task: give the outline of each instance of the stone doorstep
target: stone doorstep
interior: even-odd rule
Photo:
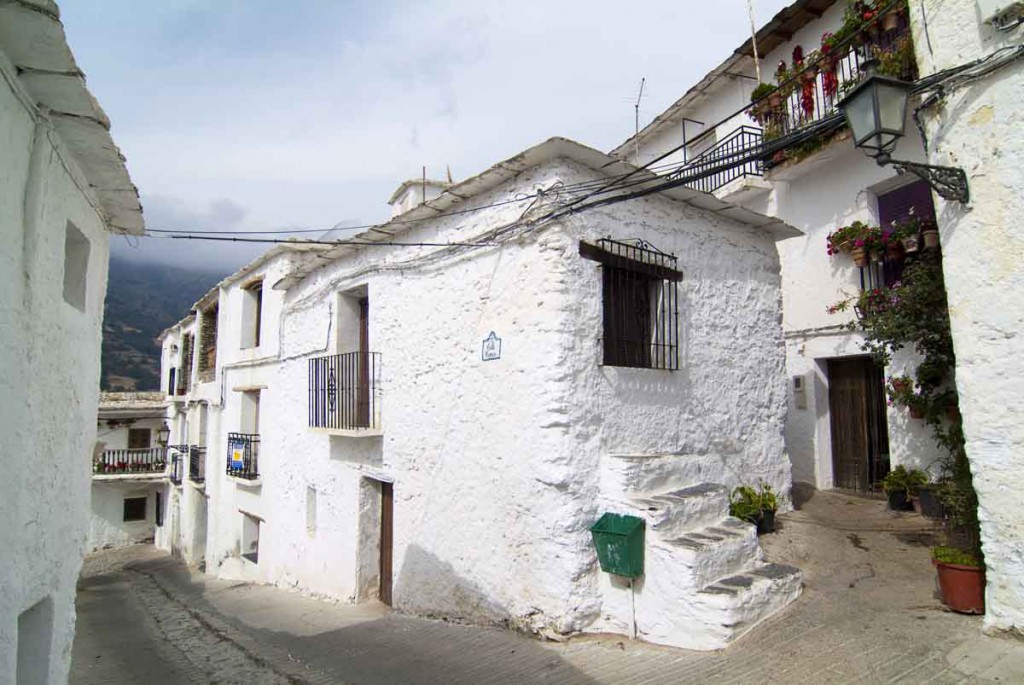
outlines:
[[[711,483],[704,483],[634,500],[633,505],[642,511],[644,516],[649,522],[653,531],[665,537],[681,534],[717,523],[728,515],[728,490],[725,486]]]

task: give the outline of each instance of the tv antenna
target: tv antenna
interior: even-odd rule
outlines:
[[[639,121],[639,110],[645,83],[645,77],[642,77],[637,98],[635,105],[635,135],[634,137],[635,143],[636,165],[640,164]]]

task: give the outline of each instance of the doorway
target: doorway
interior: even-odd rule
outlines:
[[[869,356],[828,360],[829,402],[833,471],[833,487],[861,492],[867,492],[875,488],[889,471],[889,448],[883,370]]]
[[[389,606],[392,606],[393,558],[392,554],[393,544],[393,483],[381,481],[380,541],[379,574],[380,582],[379,593],[380,601]]]

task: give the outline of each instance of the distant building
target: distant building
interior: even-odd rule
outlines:
[[[90,464],[95,446],[101,335],[110,234],[141,234],[143,223],[137,192],[109,132],[110,122],[88,91],[66,41],[56,5],[48,0],[0,3],[0,245],[0,331],[0,460],[4,471],[0,483],[0,610],[0,683],[66,683],[73,637],[75,590],[89,531]]]
[[[154,539],[156,529],[163,526],[166,507],[166,483],[168,479],[180,481],[183,455],[187,459],[187,452],[168,448],[167,442],[169,433],[165,420],[166,408],[165,398],[161,392],[103,392],[100,398],[97,426],[97,447],[93,457],[89,550],[121,546]]]
[[[651,642],[703,649],[719,648],[799,595],[800,571],[764,562],[753,526],[728,517],[727,492],[737,484],[764,481],[785,494],[791,479],[782,441],[785,395],[776,240],[796,233],[787,225],[688,189],[672,190],[542,222],[585,192],[631,172],[631,166],[571,141],[555,138],[441,191],[359,236],[360,241],[408,245],[341,245],[311,253],[274,250],[219,285],[163,337],[164,375],[171,398],[172,435],[189,436],[206,427],[205,513],[182,507],[181,531],[197,529],[187,516],[206,516],[205,570],[223,577],[279,584],[353,602],[378,599],[405,612],[514,626],[544,634],[634,631]],[[605,512],[633,515],[646,521],[645,576],[632,585],[601,571],[588,529]],[[417,189],[407,182],[394,199]],[[658,179],[644,172],[634,182]]]

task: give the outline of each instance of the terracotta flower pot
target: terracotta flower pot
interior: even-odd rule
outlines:
[[[895,12],[891,12],[882,19],[882,27],[884,31],[894,31],[898,26],[899,15]]]
[[[908,236],[902,239],[902,244],[906,253],[916,253],[919,249],[919,238],[916,236]]]
[[[945,408],[945,412],[946,418],[950,421],[954,423],[959,423],[961,419],[961,415],[957,405],[947,405]]]
[[[864,247],[854,246],[851,250],[851,255],[856,266],[863,267],[867,265],[868,261],[867,252]]]
[[[983,568],[956,564],[947,564],[933,560],[933,564],[936,566],[942,602],[951,610],[959,613],[976,614],[984,613],[985,570]]]
[[[916,419],[923,419],[924,415],[922,411],[918,408],[911,406],[913,407],[909,407],[909,414],[911,418]]]
[[[937,229],[927,229],[922,232],[923,243],[925,249],[937,249],[939,246],[939,234]]]

